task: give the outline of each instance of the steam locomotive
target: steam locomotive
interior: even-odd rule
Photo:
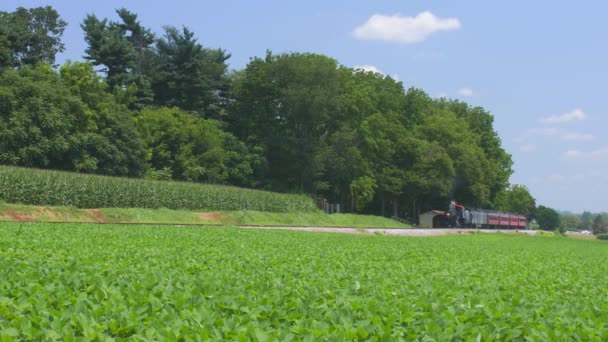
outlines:
[[[452,201],[446,214],[446,220],[450,228],[473,228],[496,229],[526,229],[527,224],[525,215],[514,214],[482,209],[471,208],[467,208],[453,201]]]

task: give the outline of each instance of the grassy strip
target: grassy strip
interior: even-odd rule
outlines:
[[[65,222],[132,223],[151,223],[201,224],[248,225],[276,225],[299,226],[365,227],[391,228],[409,228],[409,226],[387,218],[375,216],[347,214],[337,214],[329,215],[320,211],[308,212],[274,213],[255,211],[216,211],[208,212],[173,210],[164,208],[158,209],[126,208],[81,209],[70,207],[58,207],[36,206],[0,203],[0,220],[7,221]]]
[[[157,181],[112,177],[64,172],[0,166],[0,200],[10,203],[17,203],[35,205],[65,206],[83,208],[160,208],[198,210],[239,210],[245,207],[251,210],[274,212],[313,211],[317,210],[313,201],[310,197],[303,195],[283,194],[225,186],[195,183]]]

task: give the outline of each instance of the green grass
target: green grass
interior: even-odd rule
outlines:
[[[230,219],[225,223],[244,225],[277,225],[300,226],[324,226],[373,228],[411,228],[411,226],[391,219],[377,216],[349,214],[332,214],[330,215],[320,211],[313,213],[304,212],[286,213],[274,213],[251,211],[244,212],[224,212]]]
[[[236,225],[269,225],[351,227],[374,228],[407,228],[411,226],[387,218],[367,215],[339,214],[328,215],[321,211],[306,212],[274,213],[254,211],[221,211],[207,212],[172,210],[164,208],[156,209],[128,208],[103,208],[94,210],[65,207],[52,207],[9,204],[0,202],[0,220],[9,221],[64,222],[134,223],[211,224]]]
[[[63,338],[81,340],[229,340],[233,341],[402,340],[461,340],[556,341],[569,340],[608,341],[608,305],[606,261],[608,257],[608,243],[601,241],[586,241],[552,237],[533,237],[502,234],[477,234],[424,238],[411,238],[220,228],[99,225],[63,226],[59,225],[11,223],[0,226],[0,340],[58,340]]]
[[[112,177],[64,172],[0,166],[0,201],[31,205],[62,206],[84,208],[161,208],[188,210],[239,210],[245,207],[252,210],[274,212],[313,211],[317,210],[311,197],[303,195],[283,194],[226,186],[196,183],[157,181]]]

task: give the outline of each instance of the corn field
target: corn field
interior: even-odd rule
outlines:
[[[317,210],[312,199],[304,195],[283,194],[225,186],[195,183],[158,181],[112,177],[64,172],[0,166],[0,201],[33,205],[66,206],[81,208],[155,208],[201,210],[240,210],[246,207],[251,210],[274,212],[307,211]]]

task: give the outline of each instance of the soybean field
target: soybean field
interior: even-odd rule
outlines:
[[[421,238],[351,235],[251,229],[104,225],[63,225],[14,223],[0,225],[0,340],[212,340],[261,341],[370,340],[374,341],[417,340],[433,341],[460,340],[608,340],[608,266],[608,245],[601,241],[584,241],[553,237],[536,237],[495,234],[474,234]]]

